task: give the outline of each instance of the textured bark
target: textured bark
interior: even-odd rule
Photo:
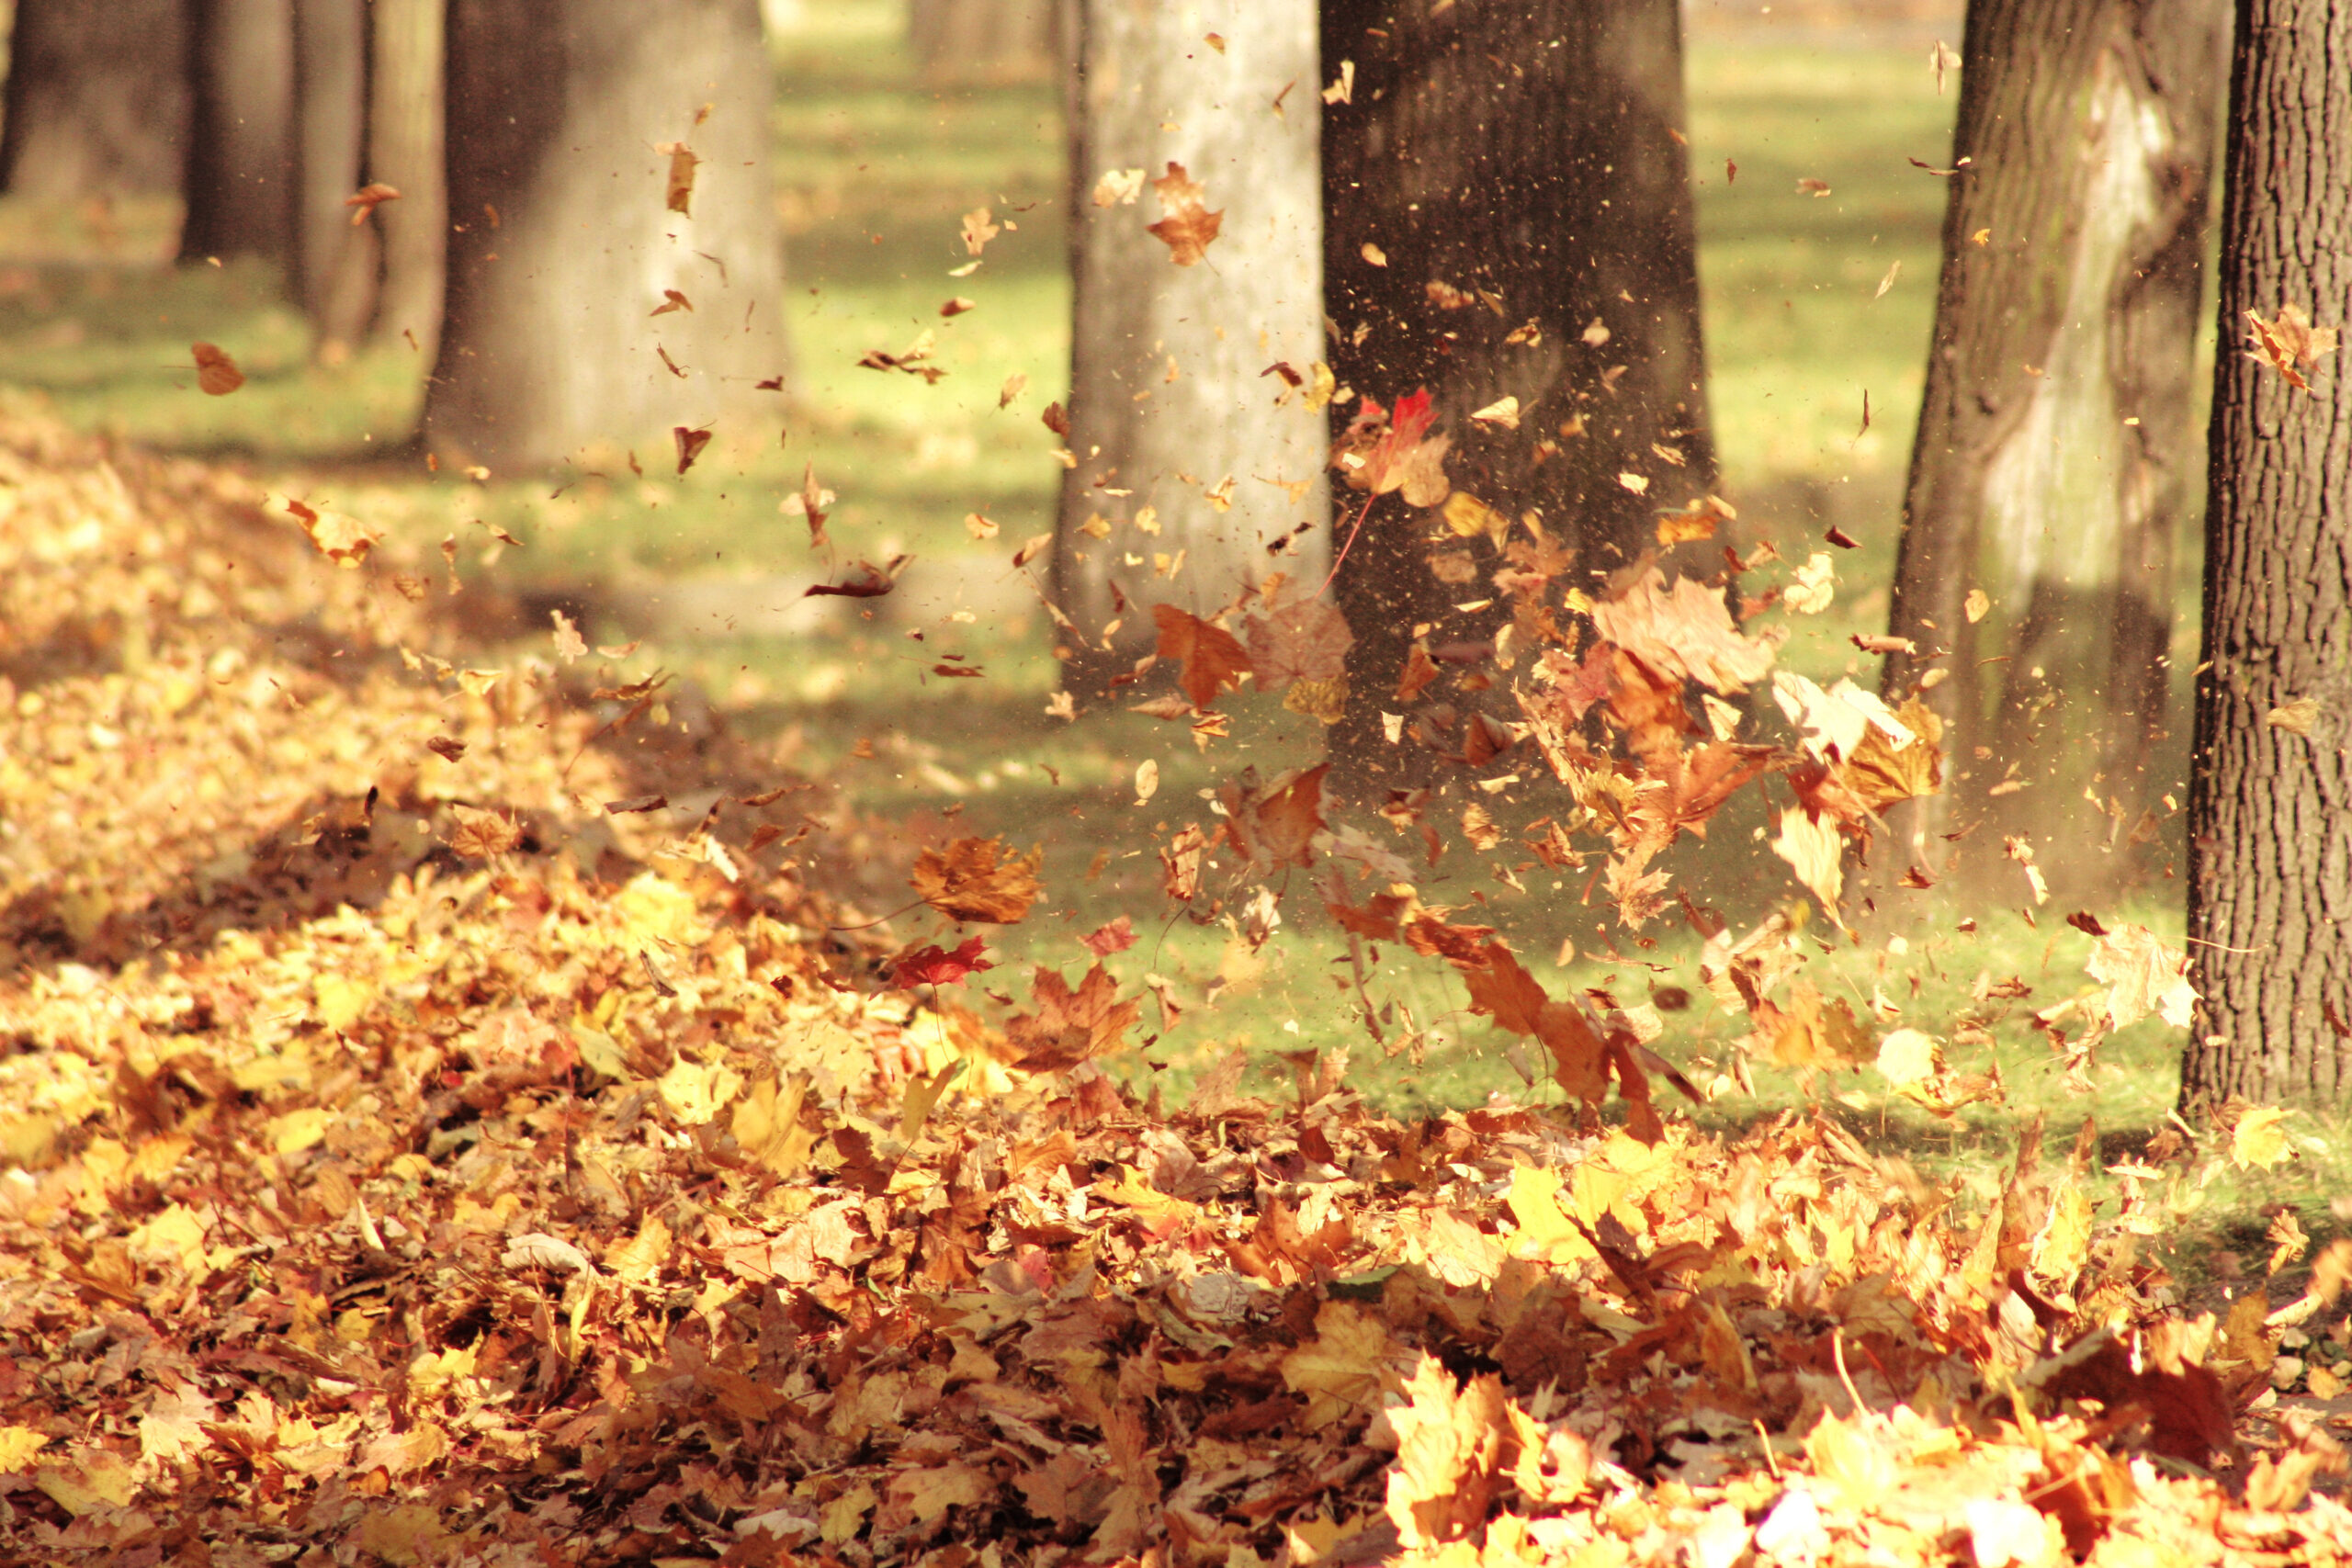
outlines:
[[[1514,519],[1530,510],[1578,550],[1573,579],[1619,565],[1639,551],[1657,512],[1707,493],[1715,479],[1706,417],[1691,201],[1686,156],[1678,0],[1537,0],[1509,6],[1407,0],[1326,0],[1322,17],[1327,80],[1353,62],[1352,101],[1326,109],[1325,252],[1333,367],[1344,387],[1385,405],[1427,386],[1454,444],[1447,467],[1453,485]],[[1376,503],[1340,573],[1340,605],[1359,637],[1350,660],[1355,698],[1332,739],[1346,772],[1394,784],[1416,774],[1411,753],[1385,744],[1379,712],[1420,626],[1433,641],[1476,642],[1492,635],[1494,617],[1453,610],[1453,602],[1487,596],[1437,582],[1425,559],[1433,518],[1391,498]],[[1471,423],[1465,416],[1508,395],[1520,400],[1520,429]],[[1340,493],[1343,532],[1362,498]],[[1335,430],[1356,411],[1346,398],[1331,409]],[[1646,494],[1626,487],[1621,473],[1648,479]],[[1479,545],[1482,575],[1498,563]],[[1507,340],[1532,321],[1537,337]]]
[[[2204,629],[2190,802],[2189,935],[2201,1002],[2184,1061],[2182,1098],[2189,1105],[2237,1095],[2258,1103],[2343,1104],[2352,1100],[2352,377],[2338,354],[2312,377],[2313,397],[2293,391],[2276,371],[2244,355],[2249,310],[2270,319],[2290,302],[2340,328],[2352,302],[2352,7],[2319,0],[2242,0],[2231,94],[2220,316],[2222,337],[2210,439]],[[2309,697],[2319,709],[2308,737],[2267,722],[2273,710]]]
[[[169,193],[180,190],[187,156],[191,99],[187,78],[187,32],[186,0],[119,0],[102,7],[82,0],[16,0],[6,88],[5,130],[0,130],[0,187],[10,194],[55,199],[105,193]]]
[[[1312,0],[1086,0],[1080,7],[1072,175],[1074,311],[1070,449],[1079,459],[1063,482],[1055,563],[1057,601],[1088,642],[1065,632],[1062,649],[1073,690],[1094,690],[1106,669],[1150,645],[1150,603],[1171,603],[1205,615],[1277,569],[1319,581],[1320,537],[1277,560],[1268,548],[1325,514],[1323,419],[1266,367],[1282,361],[1302,369],[1323,356],[1315,21]],[[1148,226],[1165,211],[1148,182],[1136,204],[1096,205],[1091,193],[1106,171],[1138,169],[1156,179],[1180,163],[1225,218],[1204,264],[1181,268]],[[1163,576],[1154,560],[1182,553],[1182,567]],[[1210,31],[1227,39],[1222,53],[1203,41]]]
[[[380,339],[413,344],[429,365],[436,350],[442,311],[450,217],[445,172],[444,26],[447,0],[369,0],[374,22],[367,174],[371,181],[391,185],[401,193],[399,199],[378,208],[372,220],[380,226],[381,277],[376,312],[376,333]]]
[[[356,339],[373,305],[375,261],[371,229],[353,226],[344,202],[362,183],[367,120],[368,10],[366,0],[294,0],[299,168],[296,278],[300,301],[314,323],[322,353],[333,358]]]
[[[193,0],[192,72],[195,92],[180,254],[185,261],[250,254],[285,265],[294,260],[297,192],[293,0]]]
[[[2076,901],[2112,897],[2129,879],[2132,832],[2164,785],[2149,766],[2166,718],[2174,540],[2194,501],[2193,369],[2227,9],[2224,0],[1975,0],[1969,10],[1942,272],[1925,397],[1912,461],[1890,629],[1920,650],[1888,661],[1884,691],[1899,699],[1930,669],[1943,673],[1926,696],[1946,723],[1947,791],[1898,815],[1887,874],[1915,863],[1977,895],[2017,899],[2028,887],[2004,841],[2025,837],[2056,893]],[[1992,605],[1975,624],[1965,613],[1973,591]]]
[[[933,85],[988,84],[1040,80],[1055,75],[1062,61],[1056,0],[911,0],[909,8],[909,44],[922,79]]]
[[[775,405],[754,383],[785,368],[781,257],[767,169],[772,75],[761,39],[758,0],[670,0],[654,26],[636,0],[453,0],[448,14],[449,264],[442,342],[424,411],[428,438],[441,451],[500,468],[554,465],[589,448],[667,439],[672,427],[721,424],[731,415]],[[665,208],[669,156],[655,148],[682,141],[700,158],[688,216]],[[674,288],[694,308],[650,315]]]

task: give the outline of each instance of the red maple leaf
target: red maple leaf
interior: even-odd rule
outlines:
[[[951,953],[934,944],[922,947],[895,961],[889,968],[892,983],[904,987],[920,984],[937,986],[960,982],[972,974],[997,966],[983,957],[984,939],[974,935]]]

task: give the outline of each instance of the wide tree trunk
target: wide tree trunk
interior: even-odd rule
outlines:
[[[314,323],[322,356],[338,359],[364,328],[374,300],[375,246],[372,228],[353,225],[345,201],[364,181],[368,54],[367,0],[294,0],[299,167],[296,276],[299,300]]]
[[[444,333],[424,410],[427,436],[436,448],[497,468],[546,467],[598,448],[666,439],[672,427],[709,427],[750,408],[773,408],[754,386],[783,369],[782,260],[768,170],[772,74],[761,39],[758,0],[670,0],[654,27],[636,0],[452,0],[447,12],[447,101],[450,233]],[[696,160],[684,213],[667,201],[679,143]],[[654,317],[673,289],[692,304]]]
[[[2352,7],[2324,0],[2241,0],[2230,107],[2220,315],[2222,337],[2210,437],[2204,626],[2191,788],[2188,931],[2201,1000],[2184,1061],[2182,1099],[2190,1105],[2236,1095],[2261,1103],[2344,1104],[2352,1098],[2352,374],[2339,355],[2285,355],[2313,392],[2296,391],[2279,370],[2245,354],[2254,315],[2276,324],[2291,309],[2341,330],[2352,307]]]
[[[5,129],[0,130],[0,188],[13,195],[56,199],[107,193],[149,194],[179,192],[187,162],[191,99],[187,83],[187,0],[117,0],[102,6],[85,0],[16,0],[6,86]]]
[[[1653,538],[1657,513],[1703,496],[1714,486],[1714,456],[1707,425],[1691,197],[1683,141],[1684,102],[1679,0],[1535,0],[1510,6],[1396,0],[1324,0],[1325,75],[1352,89],[1325,111],[1325,252],[1333,367],[1342,386],[1385,406],[1427,387],[1453,446],[1446,465],[1454,489],[1515,522],[1528,512],[1578,552],[1569,581],[1623,564]],[[1380,712],[1415,640],[1473,646],[1493,636],[1501,611],[1453,608],[1497,596],[1477,588],[1499,563],[1493,544],[1478,544],[1475,582],[1441,582],[1429,563],[1435,516],[1393,496],[1375,502],[1339,574],[1340,603],[1357,637],[1349,660],[1355,699],[1332,736],[1336,756],[1358,784],[1419,782],[1429,759],[1385,742]],[[1466,416],[1515,397],[1518,423]],[[1363,498],[1341,492],[1339,528],[1344,538]],[[1358,411],[1345,397],[1330,412],[1337,431]],[[1428,695],[1460,698],[1449,682]]]
[[[1917,651],[1889,660],[1883,688],[1895,700],[1937,671],[1926,698],[1946,723],[1947,791],[1905,807],[1882,866],[1880,902],[1894,874],[1914,865],[1976,895],[2015,901],[2028,891],[2007,841],[2023,838],[2055,892],[2077,901],[2112,897],[2129,880],[2135,827],[2165,784],[2149,768],[2165,723],[2175,537],[2195,498],[2194,365],[2227,0],[1975,0],[1969,9],[1938,311],[1911,469],[1890,629]]]
[[[933,85],[984,85],[1046,79],[1056,74],[1062,57],[1057,20],[1058,0],[909,0],[909,45],[922,80]]]
[[[1058,604],[1078,630],[1060,640],[1072,691],[1098,690],[1105,672],[1151,644],[1153,603],[1209,614],[1277,569],[1320,585],[1321,541],[1297,533],[1325,514],[1323,418],[1272,366],[1283,362],[1301,375],[1323,355],[1316,24],[1312,0],[1086,0],[1078,7],[1071,225],[1075,289],[1069,447],[1077,461],[1063,481],[1054,571]],[[1204,189],[1204,209],[1224,216],[1204,259],[1186,266],[1149,225],[1170,219],[1171,164]]]
[[[380,225],[381,280],[376,312],[376,335],[384,341],[405,343],[432,364],[439,338],[451,218],[445,168],[445,0],[369,0],[374,22],[368,158],[368,178],[399,189],[401,197],[376,209],[373,220]],[[487,222],[486,213],[476,212],[472,221]]]
[[[293,0],[192,0],[194,109],[186,186],[187,213],[180,246],[184,261],[250,254],[285,265],[294,260],[297,193]]]

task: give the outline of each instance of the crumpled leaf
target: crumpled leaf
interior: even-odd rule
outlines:
[[[1738,693],[1770,671],[1776,653],[1772,642],[1746,637],[1735,626],[1720,592],[1690,578],[1679,578],[1668,591],[1663,571],[1653,566],[1616,597],[1595,605],[1591,615],[1600,635],[1673,678],[1696,680],[1724,695]]]
[[[1000,839],[969,837],[955,840],[943,850],[928,847],[917,856],[912,872],[911,884],[924,903],[953,919],[1011,925],[1023,919],[1042,892],[1035,874],[1042,860],[1042,849],[1034,850],[1026,859],[1009,851]]]
[[[1231,633],[1175,605],[1162,604],[1151,607],[1159,630],[1158,657],[1182,661],[1181,686],[1195,709],[1208,709],[1222,692],[1238,688],[1242,679],[1253,671],[1249,653]]]
[[[2188,977],[2188,959],[2185,951],[2170,948],[2143,925],[2127,924],[2095,940],[2086,966],[2092,977],[2109,986],[2108,1010],[2112,1027],[2122,1028],[2153,1012],[2175,1027],[2188,1027],[2199,994]]]

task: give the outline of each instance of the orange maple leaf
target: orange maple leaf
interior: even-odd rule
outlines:
[[[1030,1072],[1060,1071],[1116,1050],[1123,1043],[1125,1032],[1140,1018],[1140,1001],[1117,999],[1115,983],[1098,961],[1092,965],[1074,991],[1056,970],[1042,966],[1035,972],[1032,989],[1037,1011],[1011,1018],[1006,1026],[1007,1039],[1022,1052],[1012,1064]]]
[[[1218,237],[1224,210],[1210,211],[1204,207],[1204,187],[1191,179],[1182,164],[1170,161],[1166,175],[1150,182],[1168,216],[1148,226],[1148,231],[1169,245],[1174,265],[1191,267],[1204,259],[1206,246]]]
[[[1159,630],[1157,655],[1182,661],[1181,685],[1196,709],[1207,709],[1222,691],[1238,687],[1241,679],[1253,671],[1250,654],[1231,633],[1172,604],[1153,605],[1153,615]]]
[[[1008,924],[1023,919],[1042,891],[1035,874],[1043,852],[1035,850],[1027,858],[1010,852],[999,839],[963,838],[951,842],[944,851],[926,848],[916,859],[910,882],[925,904],[954,919]]]

